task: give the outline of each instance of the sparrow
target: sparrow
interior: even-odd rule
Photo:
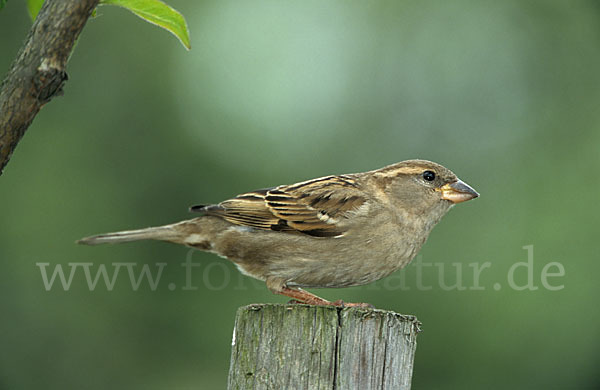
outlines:
[[[199,217],[167,225],[91,236],[81,239],[78,243],[90,245],[126,242],[151,239],[170,242],[217,254],[232,261],[242,273],[265,282],[271,291],[291,298],[295,301],[314,305],[363,306],[368,304],[325,300],[302,288],[335,288],[364,285],[376,281],[409,264],[423,245],[432,229],[453,205],[478,197],[478,193],[444,166],[425,160],[407,160],[375,170],[361,173],[326,176],[306,181],[243,193],[217,204],[192,206],[189,211],[201,213]]]

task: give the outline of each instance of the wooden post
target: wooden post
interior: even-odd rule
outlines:
[[[338,389],[410,389],[417,334],[420,324],[415,317],[379,310],[296,305],[257,304],[238,308],[232,342],[232,351],[228,383],[228,389]]]

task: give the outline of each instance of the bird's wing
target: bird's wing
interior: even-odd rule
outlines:
[[[366,202],[366,198],[354,179],[350,176],[330,176],[290,185],[283,186],[241,194],[234,198],[213,206],[203,207],[198,210],[210,215],[219,216],[232,223],[239,225],[262,229],[294,233],[302,233],[319,237],[339,236],[345,232],[343,221],[351,216],[353,211],[357,209]]]

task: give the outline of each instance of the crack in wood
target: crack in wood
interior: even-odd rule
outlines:
[[[336,390],[355,389],[373,390],[378,389],[410,389],[417,332],[420,324],[414,316],[406,316],[387,311],[361,308],[342,308],[304,305],[277,305],[263,304],[243,307],[238,310],[234,328],[236,342],[233,347],[228,382],[228,389],[271,389],[280,388]]]

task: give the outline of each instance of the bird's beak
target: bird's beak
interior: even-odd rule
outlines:
[[[448,200],[454,203],[458,203],[470,200],[478,197],[480,195],[474,189],[467,184],[460,180],[454,182],[443,185],[439,190],[442,194],[442,199]]]

